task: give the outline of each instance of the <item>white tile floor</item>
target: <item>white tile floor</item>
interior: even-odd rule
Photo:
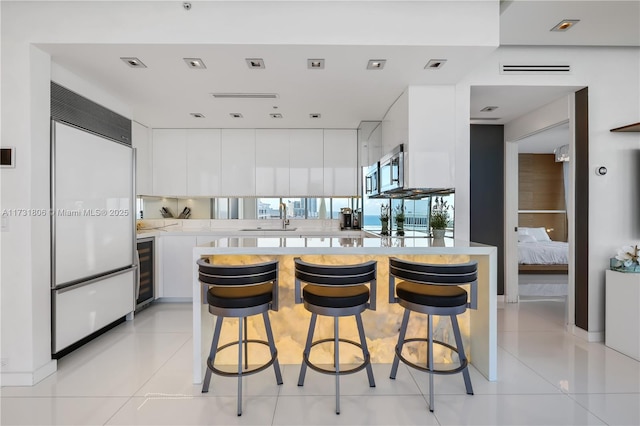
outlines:
[[[398,425],[402,424],[453,425],[471,424],[478,425],[578,425],[589,424],[640,425],[640,363],[597,343],[588,343],[563,332],[564,304],[556,300],[499,305],[498,382],[488,382],[472,367],[471,374],[475,395],[466,396],[461,375],[436,376],[435,413],[427,409],[428,389],[426,374],[401,366],[395,381],[388,379],[390,365],[374,365],[376,388],[368,388],[365,372],[342,377],[341,415],[334,414],[334,383],[332,377],[308,371],[305,387],[297,387],[298,365],[283,365],[283,386],[276,386],[272,369],[244,378],[244,411],[242,417],[236,417],[236,379],[214,376],[209,394],[200,394],[200,387],[191,383],[191,304],[155,304],[138,314],[134,321],[123,324],[60,360],[57,372],[34,387],[9,387],[1,389],[1,424],[157,425],[241,424],[294,425]]]

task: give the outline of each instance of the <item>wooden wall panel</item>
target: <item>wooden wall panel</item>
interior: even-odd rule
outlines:
[[[519,154],[519,210],[565,210],[564,190],[562,164],[563,163],[555,162],[555,154]]]
[[[551,239],[555,241],[567,241],[568,234],[567,229],[567,220],[565,204],[562,163],[556,162],[554,154],[519,154],[519,198],[518,202],[520,211],[534,210],[556,210],[565,211],[565,213],[519,213],[519,227],[542,227],[546,228]]]

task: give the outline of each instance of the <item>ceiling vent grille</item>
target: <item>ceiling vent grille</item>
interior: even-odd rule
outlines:
[[[274,99],[279,97],[279,95],[274,93],[210,93],[215,98],[221,98],[244,99]]]
[[[544,74],[548,75],[553,74],[557,75],[560,74],[571,74],[571,66],[567,64],[544,64],[540,65],[522,64],[501,64],[500,73],[505,75],[516,74]]]

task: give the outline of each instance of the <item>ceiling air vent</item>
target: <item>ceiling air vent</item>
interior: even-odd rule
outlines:
[[[522,64],[501,64],[500,73],[505,75],[514,74],[571,74],[571,66],[567,64],[544,64],[540,65]]]
[[[274,99],[279,97],[279,95],[274,93],[210,93],[215,98],[222,98],[245,99]]]

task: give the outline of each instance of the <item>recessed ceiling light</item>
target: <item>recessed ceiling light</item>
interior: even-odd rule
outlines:
[[[383,69],[386,63],[386,59],[373,59],[368,61],[367,69],[370,70],[379,70]]]
[[[424,69],[439,69],[445,64],[447,60],[445,59],[432,59],[428,61],[429,62],[425,65]]]
[[[189,114],[195,118],[205,118],[205,116],[201,113],[191,113]]]
[[[310,118],[313,119],[317,119],[321,118],[321,114],[319,113],[313,113],[309,114]]]
[[[275,119],[283,118],[283,115],[279,113],[272,113],[270,114],[271,118],[277,118]]]
[[[324,59],[308,59],[307,62],[308,69],[324,69],[325,62]]]
[[[265,65],[263,59],[259,58],[248,58],[247,57],[246,62],[249,68],[254,69],[264,69]]]
[[[240,113],[230,113],[231,117],[236,118],[243,118],[243,115]]]
[[[120,59],[124,62],[130,67],[135,68],[147,68],[147,66],[139,59],[135,57],[121,57]]]
[[[206,67],[202,59],[198,58],[183,58],[183,59],[189,68],[194,69],[206,69]]]
[[[566,31],[571,28],[581,20],[578,19],[564,19],[549,31],[562,32]]]
[[[498,109],[498,106],[486,106],[479,111],[484,112],[490,112],[495,110]]]
[[[246,99],[271,99],[278,98],[280,95],[273,93],[210,93],[215,98],[223,98]]]

